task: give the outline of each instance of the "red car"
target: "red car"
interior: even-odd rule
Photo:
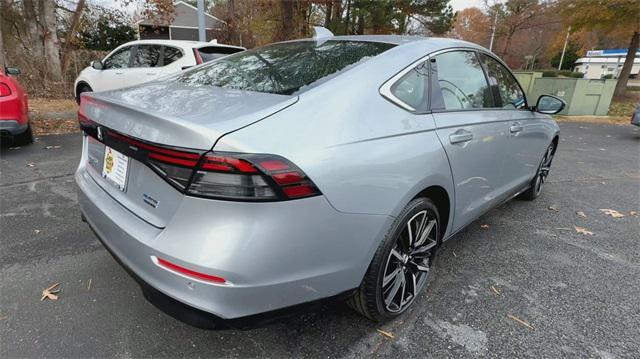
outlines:
[[[33,142],[33,138],[29,120],[28,109],[28,98],[24,89],[15,78],[10,75],[20,75],[20,70],[16,68],[5,67],[4,69],[0,67],[0,135],[3,139],[8,138],[15,144],[27,144]]]

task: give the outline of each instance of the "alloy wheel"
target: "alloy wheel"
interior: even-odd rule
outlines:
[[[540,193],[542,186],[546,181],[546,179],[550,171],[551,164],[553,159],[553,152],[554,148],[553,144],[549,146],[541,163],[536,182],[536,193]]]
[[[437,244],[438,223],[436,217],[427,210],[423,210],[411,217],[398,237],[388,256],[382,278],[382,293],[385,309],[393,313],[401,312],[411,304],[426,281],[430,268],[432,256]]]

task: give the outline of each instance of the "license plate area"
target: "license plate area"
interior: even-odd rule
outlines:
[[[99,175],[107,182],[122,192],[126,191],[130,161],[129,157],[114,149],[88,136],[88,162]]]

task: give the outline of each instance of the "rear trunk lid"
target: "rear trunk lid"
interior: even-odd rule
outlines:
[[[149,164],[145,159],[149,152],[144,149],[158,145],[162,148],[170,148],[198,155],[211,149],[220,136],[256,122],[296,102],[297,97],[225,89],[217,87],[196,87],[175,83],[151,83],[145,85],[111,92],[83,95],[80,113],[98,126],[85,139],[87,171],[99,186],[126,209],[155,227],[164,228],[179,207],[184,196],[178,185],[161,175],[162,170]]]
[[[210,149],[220,136],[260,120],[297,102],[297,97],[222,88],[211,86],[197,86],[176,82],[150,82],[143,85],[110,92],[83,94],[82,111],[89,118],[99,124],[127,135],[155,143],[185,148]]]

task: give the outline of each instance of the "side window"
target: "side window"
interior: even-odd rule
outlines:
[[[449,110],[461,110],[479,108],[489,108],[493,107],[493,99],[481,65],[475,53],[471,51],[453,51],[434,56],[432,60],[432,68],[436,77],[437,81],[433,81],[434,87],[439,87],[439,95],[437,88],[434,88],[434,94],[435,102],[432,98],[432,106],[434,110],[442,109]]]
[[[412,70],[406,74],[392,86],[390,90],[393,95],[403,102],[417,110],[424,110],[426,107],[427,83],[428,73],[426,65],[422,64]]]
[[[138,45],[136,53],[134,60],[133,67],[141,67],[146,68],[151,67],[155,67],[159,66],[160,55],[161,45]]]
[[[168,46],[164,46],[164,58],[163,65],[167,65],[172,63],[181,58],[183,55],[181,50],[173,47]]]
[[[113,69],[128,68],[131,56],[132,47],[128,46],[117,51],[104,61],[104,69]]]
[[[498,106],[503,108],[520,109],[526,107],[526,103],[525,96],[517,81],[507,68],[494,59],[486,55],[480,54],[486,67],[490,84],[496,97],[500,99]]]

